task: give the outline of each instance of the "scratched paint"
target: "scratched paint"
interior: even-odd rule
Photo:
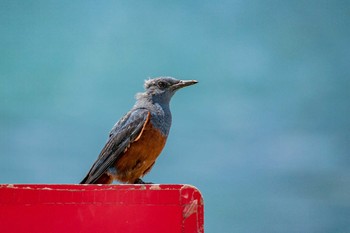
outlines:
[[[192,215],[192,214],[197,213],[198,204],[198,200],[193,200],[189,203],[191,204],[186,205],[183,211],[183,216],[185,219]]]
[[[150,186],[150,190],[161,190],[162,189],[160,185],[155,184]]]

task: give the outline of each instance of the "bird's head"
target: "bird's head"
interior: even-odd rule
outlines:
[[[145,89],[145,93],[142,95],[146,95],[156,101],[163,102],[169,102],[171,98],[175,93],[178,90],[184,87],[192,85],[197,83],[197,81],[195,80],[180,80],[170,77],[161,77],[157,78],[146,80],[144,85]]]

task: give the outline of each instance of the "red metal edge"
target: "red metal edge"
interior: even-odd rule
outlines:
[[[200,233],[204,232],[204,202],[202,196],[200,192],[195,186],[187,185],[183,185],[181,188],[181,203],[183,207],[183,232],[185,233],[189,233],[196,232]]]
[[[185,233],[196,232],[200,233],[204,232],[204,203],[200,192],[196,187],[189,185],[84,185],[44,184],[2,184],[0,188],[0,228],[1,232],[97,232],[101,231],[120,232],[181,232]]]

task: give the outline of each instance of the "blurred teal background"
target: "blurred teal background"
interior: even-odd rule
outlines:
[[[173,125],[167,145],[153,170],[144,180],[159,183],[186,183],[195,185],[201,190],[205,200],[205,232],[350,232],[350,58],[350,3],[346,1],[252,1],[0,1],[0,183],[78,183],[84,176],[102,148],[114,123],[133,106],[135,93],[143,91],[143,81],[149,77],[167,75],[182,79],[197,79],[200,83],[178,92],[172,101]]]

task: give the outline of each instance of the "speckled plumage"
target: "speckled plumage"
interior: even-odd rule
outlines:
[[[175,79],[170,77],[160,77],[158,78],[146,80],[144,86],[146,91],[136,95],[136,102],[132,109],[122,118],[115,124],[111,131],[107,142],[97,159],[86,176],[81,182],[81,184],[105,184],[112,183],[114,179],[124,183],[140,183],[144,182],[140,178],[150,171],[164,146],[170,130],[172,118],[169,105],[172,97],[178,89],[197,83],[195,80],[184,81]]]

